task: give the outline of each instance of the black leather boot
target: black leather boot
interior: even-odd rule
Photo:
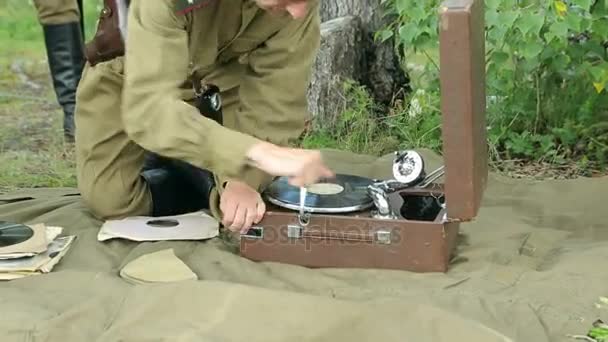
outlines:
[[[209,196],[215,182],[213,176],[210,172],[195,167],[183,162],[171,160],[168,164],[163,163],[154,168],[148,164],[141,174],[149,187],[153,204],[152,216],[166,216],[183,214],[209,208]]]
[[[81,36],[84,45],[85,38],[85,34],[84,15],[84,9],[83,0],[77,0],[77,6],[78,4],[80,22]]]
[[[65,139],[69,142],[74,142],[75,127],[74,120],[74,115],[76,91],[82,72],[85,61],[84,54],[84,46],[82,30],[82,25],[78,22],[53,25],[44,25],[43,30],[49,66],[54,88],[58,102],[62,106],[64,114],[64,119],[63,126]]]

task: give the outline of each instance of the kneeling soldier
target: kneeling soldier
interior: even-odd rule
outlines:
[[[78,90],[76,120],[78,129],[76,138],[78,181],[83,198],[96,216],[103,219],[140,215],[170,215],[208,208],[228,227],[235,231],[243,231],[262,218],[266,208],[259,192],[276,176],[289,176],[293,185],[303,186],[333,174],[323,163],[320,152],[285,147],[303,132],[308,115],[306,94],[311,66],[319,45],[320,25],[317,0],[132,0],[130,4],[124,55],[105,61],[87,64]],[[221,98],[214,95],[214,89],[219,89]],[[216,113],[221,103],[221,114]]]

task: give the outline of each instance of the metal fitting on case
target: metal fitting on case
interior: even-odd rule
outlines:
[[[377,243],[384,244],[390,244],[391,242],[391,232],[386,230],[380,230],[375,232],[375,240]]]
[[[287,234],[289,238],[301,238],[303,235],[303,227],[298,225],[288,225],[287,228]]]
[[[253,226],[245,233],[241,235],[241,238],[258,239],[263,239],[263,227]]]

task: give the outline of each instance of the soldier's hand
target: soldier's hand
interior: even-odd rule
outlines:
[[[315,150],[298,149],[281,147],[266,142],[262,142],[253,146],[249,151],[248,156],[252,165],[274,176],[287,176],[291,185],[299,187],[306,186],[313,184],[324,178],[330,178],[335,175],[324,163],[320,152]]]
[[[238,181],[228,181],[220,199],[220,209],[223,215],[222,224],[231,231],[245,233],[252,225],[261,221],[265,212],[266,208],[260,194],[254,189],[245,183]]]

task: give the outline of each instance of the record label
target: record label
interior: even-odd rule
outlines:
[[[344,188],[338,184],[328,183],[317,183],[308,187],[307,190],[310,194],[311,193],[319,195],[333,195],[341,193],[344,191]]]
[[[5,247],[15,245],[26,241],[30,239],[34,235],[34,231],[29,227],[25,225],[11,222],[4,221],[0,221],[0,247]]]

